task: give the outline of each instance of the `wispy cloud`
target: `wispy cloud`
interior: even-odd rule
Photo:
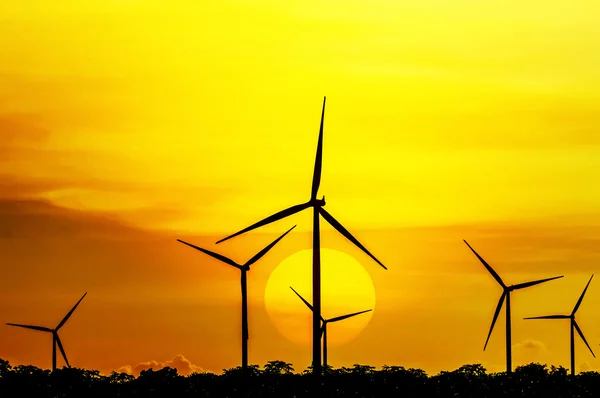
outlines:
[[[155,371],[168,367],[177,369],[178,373],[186,376],[192,373],[212,372],[201,367],[193,364],[186,358],[183,355],[179,354],[172,359],[162,362],[154,360],[140,363],[134,366],[129,365],[125,365],[115,370],[118,372],[122,372],[134,375],[138,377],[141,371],[152,369]]]

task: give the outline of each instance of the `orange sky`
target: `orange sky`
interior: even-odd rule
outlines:
[[[176,242],[177,237],[244,261],[294,224],[299,226],[254,267],[249,275],[251,364],[281,358],[302,371],[310,362],[310,349],[282,336],[265,309],[264,294],[270,272],[289,255],[311,246],[309,212],[217,246],[213,242],[270,214],[309,198],[322,96],[327,95],[321,195],[327,195],[327,209],[350,230],[390,269],[386,272],[327,227],[323,231],[322,246],[351,254],[371,275],[377,303],[366,328],[351,342],[329,350],[329,362],[335,366],[395,364],[438,372],[476,361],[495,371],[504,368],[503,314],[485,352],[481,351],[501,289],[462,242],[466,238],[509,284],[564,274],[562,279],[512,295],[514,365],[538,361],[569,367],[568,321],[520,321],[520,317],[570,312],[590,275],[598,269],[600,229],[599,188],[600,33],[594,17],[600,6],[590,1],[422,1],[311,1],[300,6],[277,1],[179,1],[176,6],[164,1],[37,1],[0,4],[0,290],[1,321],[54,326],[86,290],[89,294],[60,333],[71,365],[105,371],[152,361],[175,361],[181,368],[219,370],[239,365],[239,272]],[[18,363],[50,367],[50,337],[34,332],[0,326],[0,357]],[[600,352],[600,324],[592,314],[600,289],[593,280],[577,318],[592,348]],[[578,369],[598,368],[599,364],[577,339]],[[323,311],[337,315],[339,304],[323,302]],[[330,344],[335,344],[335,327],[328,327]],[[347,289],[342,277],[334,289]]]

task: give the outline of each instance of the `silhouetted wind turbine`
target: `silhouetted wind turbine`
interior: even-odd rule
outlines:
[[[56,347],[57,343],[66,364],[70,367],[67,357],[60,339],[58,335],[58,331],[67,321],[80,303],[87,294],[86,292],[55,328],[51,329],[46,327],[8,323],[6,325],[25,328],[40,331],[52,333],[53,338],[52,349],[52,371],[56,371]]]
[[[500,277],[482,257],[470,246],[466,240],[463,240],[503,289],[503,292],[496,308],[491,326],[484,347],[484,352],[486,348],[493,329],[505,299],[506,299],[506,348],[507,374],[512,372],[511,330],[510,305],[510,294],[512,291],[529,287],[542,283],[564,277],[560,276],[550,278],[517,284],[516,285],[506,286]]]
[[[247,273],[250,269],[250,266],[256,262],[262,257],[296,226],[295,225],[263,249],[244,264],[239,264],[224,256],[191,244],[179,239],[176,239],[180,242],[204,253],[218,260],[237,268],[241,271],[241,283],[242,305],[242,369],[246,371],[248,364],[248,341],[249,337],[248,326],[247,288]]]
[[[340,321],[366,312],[372,311],[372,309],[362,311],[353,313],[332,318],[328,319],[324,319],[321,315],[322,328],[321,326],[321,334],[323,337],[323,367],[327,370],[327,324]],[[314,311],[312,305],[305,300],[297,291],[290,286],[290,288],[305,304],[311,311]]]
[[[592,279],[594,275],[592,275],[570,315],[554,315],[534,317],[523,318],[527,320],[534,319],[570,319],[570,340],[571,362],[571,374],[575,376],[575,336],[574,331],[576,330],[592,354],[595,359],[595,355],[583,334],[575,319],[575,314],[580,306],[585,294]]]
[[[314,305],[313,316],[313,372],[316,376],[321,374],[321,360],[320,341],[321,331],[319,326],[321,318],[321,290],[320,267],[320,215],[332,226],[339,232],[374,260],[385,269],[388,269],[373,255],[343,226],[328,212],[322,207],[325,206],[325,196],[321,199],[317,199],[318,190],[320,183],[322,167],[322,157],[323,135],[324,116],[326,97],[324,97],[314,171],[312,184],[311,197],[307,202],[293,206],[272,215],[244,229],[218,241],[217,244],[249,231],[282,219],[297,213],[312,206],[313,210],[313,267],[312,272],[313,282],[313,301]]]

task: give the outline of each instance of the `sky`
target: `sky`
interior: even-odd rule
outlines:
[[[503,311],[485,352],[483,347],[501,288],[462,241],[466,239],[509,284],[561,275],[565,278],[512,294],[513,365],[539,362],[569,367],[569,321],[523,321],[522,317],[570,312],[600,260],[600,156],[600,29],[595,21],[600,5],[591,1],[437,0],[307,1],[302,3],[273,1],[37,1],[0,4],[0,316],[2,322],[55,326],[85,291],[89,294],[59,333],[72,367],[135,372],[149,367],[174,366],[184,373],[201,370],[218,371],[240,365],[240,272],[175,241],[179,238],[244,262],[289,228],[298,225],[249,272],[250,362],[263,365],[270,360],[285,360],[301,371],[311,363],[309,324],[293,336],[285,336],[271,307],[281,299],[280,316],[306,316],[281,273],[276,296],[264,293],[273,271],[292,254],[311,248],[311,216],[307,212],[215,246],[216,241],[275,212],[308,200],[323,96],[327,96],[321,192],[327,198],[326,208],[389,268],[387,272],[322,222],[322,247],[348,254],[370,275],[356,290],[350,270],[346,276],[324,260],[323,272],[340,276],[324,288],[329,296],[373,288],[375,307],[366,319],[328,326],[329,363],[336,367],[359,364],[419,367],[432,374],[476,362],[495,372],[505,368]],[[51,339],[41,333],[0,326],[0,359],[50,368]],[[577,321],[593,349],[600,353],[600,325],[592,310],[600,298],[600,282],[594,279],[578,312]],[[365,307],[357,295],[353,300],[323,300],[323,314],[359,311]],[[600,364],[577,338],[576,370],[598,369]],[[344,333],[357,336],[342,344]]]

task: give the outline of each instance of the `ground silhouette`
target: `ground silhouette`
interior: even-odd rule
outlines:
[[[209,373],[193,373],[188,376],[179,375],[176,369],[167,367],[159,370],[143,370],[138,377],[123,373],[113,372],[109,375],[101,375],[99,371],[64,367],[53,372],[28,365],[11,366],[8,361],[0,359],[0,396],[7,398],[30,396],[40,398],[60,397],[64,398],[77,397],[241,397],[311,397],[315,394],[311,367],[301,372],[295,372],[292,364],[279,360],[267,362],[262,369],[257,365],[249,365],[246,376],[240,367],[225,369],[221,375]],[[443,371],[436,375],[430,376],[421,369],[407,369],[401,366],[384,366],[378,370],[371,366],[356,364],[350,368],[343,367],[336,369],[329,366],[324,369],[325,376],[318,392],[328,397],[510,397],[600,397],[600,373],[591,371],[572,376],[565,368],[532,363],[516,368],[513,373],[488,373],[481,364],[467,364],[453,371]]]

